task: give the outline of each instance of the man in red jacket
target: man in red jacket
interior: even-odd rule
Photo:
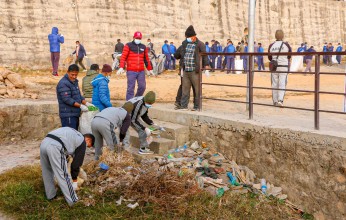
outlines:
[[[134,97],[134,91],[136,82],[137,80],[137,91],[135,97],[141,96],[144,94],[146,87],[145,74],[144,70],[144,66],[149,70],[150,74],[154,75],[152,71],[152,67],[149,59],[147,47],[143,44],[141,44],[142,34],[141,32],[135,32],[133,37],[133,41],[126,44],[123,51],[120,62],[120,68],[117,73],[118,75],[124,73],[124,67],[126,62],[127,68],[127,86],[126,101]]]

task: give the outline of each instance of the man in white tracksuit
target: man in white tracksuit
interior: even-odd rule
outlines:
[[[62,127],[48,133],[46,137],[43,140],[40,146],[40,161],[42,169],[42,174],[46,195],[48,200],[53,200],[56,196],[57,190],[54,181],[55,176],[67,203],[71,206],[79,200],[75,192],[77,188],[77,179],[80,168],[83,164],[86,148],[87,147],[92,147],[95,139],[92,134],[87,134],[83,135],[75,129],[68,127]],[[68,172],[67,162],[66,158],[68,154],[73,156],[73,161],[71,165],[71,176]],[[71,183],[71,177],[72,175],[72,182]]]
[[[281,71],[286,73],[271,72],[272,89],[286,89],[288,72],[289,72],[289,61],[291,58],[291,56],[279,56],[273,55],[275,56],[268,56],[269,60],[276,60],[278,64],[277,71]],[[275,34],[276,41],[269,46],[268,52],[275,53],[283,52],[282,53],[292,52],[292,50],[290,46],[287,42],[283,42],[284,34],[282,30],[277,30]],[[273,104],[276,106],[282,107],[283,105],[284,98],[285,92],[284,90],[273,90],[272,92]]]
[[[130,115],[134,107],[131,102],[126,102],[123,106],[118,108],[114,107],[110,107],[106,108],[97,114],[91,122],[91,126],[92,132],[95,137],[95,160],[98,160],[102,153],[103,139],[105,139],[107,145],[110,149],[114,151],[114,148],[117,143],[116,135],[114,131],[117,127],[120,130],[119,135],[120,144],[125,137],[128,129],[131,123],[131,117]]]

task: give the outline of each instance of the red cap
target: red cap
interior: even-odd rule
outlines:
[[[138,39],[142,39],[142,33],[138,31],[136,33],[135,31],[133,38]]]

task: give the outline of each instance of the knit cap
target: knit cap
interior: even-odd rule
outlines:
[[[185,37],[190,38],[188,37],[196,36],[197,35],[195,31],[193,26],[191,25],[186,29],[185,36]]]
[[[151,91],[149,91],[144,97],[145,104],[146,103],[151,104],[155,103],[156,97],[156,96],[155,92]]]
[[[124,109],[130,114],[133,110],[134,106],[133,103],[129,102],[125,102],[123,106],[121,107]]]

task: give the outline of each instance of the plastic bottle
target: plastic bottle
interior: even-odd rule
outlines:
[[[267,190],[266,180],[265,179],[261,179],[261,190],[265,195]]]
[[[240,184],[237,183],[237,181],[236,177],[233,176],[231,172],[227,172],[227,176],[228,176],[230,180],[229,181],[231,184],[236,186]]]

